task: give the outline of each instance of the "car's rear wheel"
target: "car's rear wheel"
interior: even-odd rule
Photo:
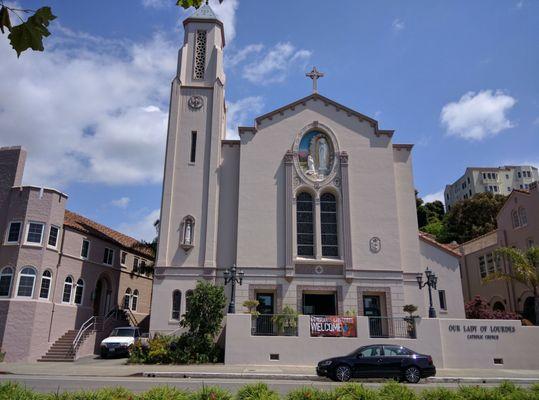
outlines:
[[[346,382],[350,380],[351,376],[351,368],[346,365],[341,365],[336,368],[335,372],[335,376],[336,380],[342,382]]]
[[[419,382],[421,375],[420,376],[420,371],[417,367],[413,366],[407,368],[404,372],[404,378],[405,378],[407,382],[412,383],[414,384]]]

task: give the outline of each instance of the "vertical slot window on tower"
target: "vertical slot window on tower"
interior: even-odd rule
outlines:
[[[191,136],[191,142],[190,157],[190,161],[191,163],[195,163],[196,157],[196,147],[197,137],[197,133],[196,131],[192,131]]]
[[[196,33],[194,61],[194,79],[198,79],[200,80],[204,79],[205,68],[206,58],[206,31],[202,30],[198,30]]]

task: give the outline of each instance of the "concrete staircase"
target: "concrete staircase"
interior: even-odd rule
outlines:
[[[52,345],[46,354],[40,359],[37,361],[44,362],[70,362],[74,361],[75,353],[72,348],[74,340],[79,330],[69,330],[61,337],[55,342]]]

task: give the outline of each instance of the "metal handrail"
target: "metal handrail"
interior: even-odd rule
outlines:
[[[85,332],[91,327],[95,325],[97,317],[96,316],[92,316],[86,321],[82,324],[73,342],[72,347],[72,352],[76,351],[77,348],[80,343],[80,341]]]
[[[117,318],[118,310],[117,308],[113,308],[104,316],[93,316],[83,323],[80,328],[72,344],[71,349],[72,352],[75,353],[85,333],[91,328],[95,331],[99,331],[103,330],[104,324],[109,320],[113,318]],[[100,324],[101,329],[97,328]]]
[[[128,320],[132,320],[130,322],[136,327],[138,327],[138,322],[131,309],[127,308],[122,309],[127,316]]]

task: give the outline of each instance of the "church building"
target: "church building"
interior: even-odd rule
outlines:
[[[239,140],[226,139],[225,75],[223,67],[224,26],[206,3],[183,22],[185,34],[172,87],[164,177],[158,252],[152,298],[151,332],[174,332],[186,306],[186,295],[201,279],[224,285],[224,271],[234,265],[244,273],[243,283],[235,287],[238,313],[245,311],[242,303],[248,299],[260,301],[259,311],[264,314],[278,314],[287,305],[302,314],[329,315],[353,314],[372,316],[403,317],[403,305],[415,304],[419,315],[426,317],[429,304],[428,290],[418,288],[417,277],[428,268],[438,276],[437,290],[432,293],[434,307],[441,318],[465,318],[459,267],[459,253],[418,232],[412,165],[412,145],[393,143],[394,131],[380,128],[378,121],[318,93],[316,82],[322,75],[315,69],[308,75],[313,81],[312,93],[256,118],[253,125],[238,127]],[[230,284],[225,291],[230,297]]]

